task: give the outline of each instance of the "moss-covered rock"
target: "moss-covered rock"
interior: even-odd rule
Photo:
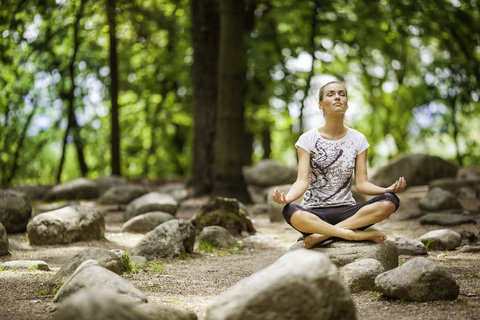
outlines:
[[[243,232],[251,233],[255,233],[255,230],[251,220],[247,213],[238,200],[232,198],[216,197],[200,208],[191,221],[197,232],[201,231],[204,227],[216,225],[223,227],[234,235],[239,235]]]

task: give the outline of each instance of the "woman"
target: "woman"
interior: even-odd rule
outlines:
[[[275,188],[273,195],[274,201],[280,204],[286,204],[283,210],[284,220],[303,235],[303,248],[310,248],[332,237],[336,237],[348,240],[370,240],[376,242],[384,241],[387,236],[377,231],[361,231],[376,223],[383,220],[398,209],[400,199],[394,194],[405,190],[406,180],[402,176],[389,188],[382,188],[368,181],[366,164],[368,143],[364,135],[344,125],[344,117],[348,107],[347,90],[341,82],[333,81],[324,85],[319,91],[319,107],[323,112],[326,121],[322,127],[313,129],[301,135],[296,144],[299,161],[297,179],[286,195]],[[377,196],[362,204],[356,204],[351,192],[351,182],[354,170],[357,193]],[[306,193],[300,206],[291,203]]]

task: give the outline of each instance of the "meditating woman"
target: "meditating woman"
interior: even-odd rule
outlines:
[[[350,240],[370,240],[376,242],[384,241],[386,237],[383,233],[376,231],[362,231],[370,226],[385,219],[399,208],[399,198],[394,194],[405,190],[406,180],[402,176],[392,185],[386,188],[380,187],[368,181],[366,159],[369,145],[364,135],[357,131],[346,126],[344,122],[345,113],[348,108],[347,90],[341,82],[333,81],[324,85],[319,91],[319,107],[325,117],[325,125],[303,133],[295,144],[298,155],[298,177],[286,195],[275,188],[273,195],[274,202],[285,204],[283,211],[284,220],[303,235],[303,247],[308,248],[326,243],[330,237],[335,237]],[[364,203],[356,204],[351,192],[352,177],[354,172],[356,191],[361,194],[377,196]],[[291,203],[304,195],[301,205]]]

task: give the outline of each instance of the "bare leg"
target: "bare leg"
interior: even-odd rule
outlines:
[[[349,218],[335,225],[336,227],[340,227],[346,229],[353,230],[379,222],[383,220],[395,211],[395,206],[391,203],[387,201],[379,201],[362,207],[359,211]],[[314,233],[306,237],[303,244],[305,248],[309,248],[320,242],[321,242],[331,237],[323,233]],[[380,242],[386,239],[385,235],[381,234],[372,239],[368,239],[376,242]]]
[[[370,240],[378,242],[385,240],[385,236],[381,233],[377,231],[355,231],[345,228],[332,225],[322,220],[314,214],[304,211],[297,211],[291,218],[291,224],[297,229],[304,232],[313,234],[305,239],[303,245],[305,248],[309,248],[319,242],[325,239],[333,236],[342,238],[348,240]]]

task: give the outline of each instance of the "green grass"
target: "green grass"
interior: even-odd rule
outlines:
[[[157,262],[152,262],[148,264],[151,268],[151,271],[154,273],[163,273],[165,272],[165,268],[164,267],[161,263]]]
[[[429,251],[429,248],[432,242],[433,244],[434,240],[430,239],[430,241],[429,239],[425,245],[427,251]]]

